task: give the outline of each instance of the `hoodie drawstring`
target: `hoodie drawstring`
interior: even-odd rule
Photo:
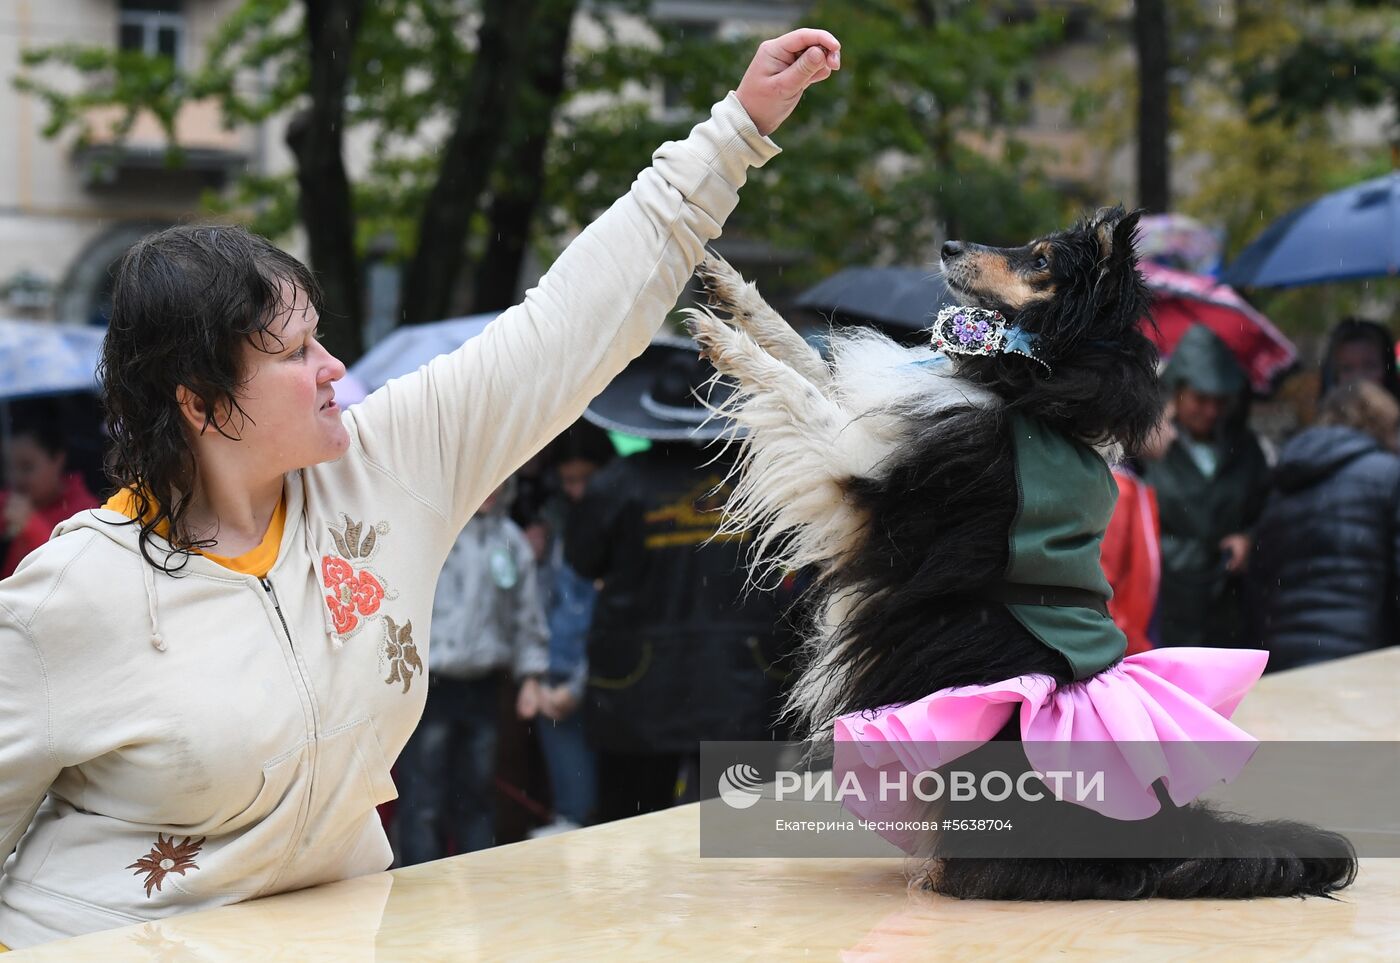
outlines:
[[[160,631],[156,590],[154,572],[154,567],[142,558],[139,563],[143,573],[143,579],[147,600],[148,614],[151,630],[150,642],[157,651],[163,652],[167,651],[167,646]]]
[[[319,586],[321,578],[321,557],[317,548],[311,522],[304,502],[302,519],[304,544],[313,566],[313,577]],[[343,640],[335,628],[330,609],[324,598],[318,598],[316,604],[319,604],[326,638],[334,649],[343,649]]]

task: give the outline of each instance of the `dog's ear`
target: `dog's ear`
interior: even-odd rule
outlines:
[[[1135,253],[1135,237],[1143,210],[1139,208],[1125,214],[1113,225],[1112,232],[1111,253],[1114,261],[1119,262],[1131,259]]]
[[[1120,204],[1112,207],[1104,207],[1097,210],[1091,220],[1090,225],[1098,241],[1100,262],[1107,263],[1113,253],[1116,240],[1116,226],[1124,216],[1124,209]]]

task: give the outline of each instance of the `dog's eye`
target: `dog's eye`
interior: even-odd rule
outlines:
[[[1049,268],[1049,261],[1047,257],[1041,254],[1033,263],[1033,268],[1038,271],[1043,271]]]

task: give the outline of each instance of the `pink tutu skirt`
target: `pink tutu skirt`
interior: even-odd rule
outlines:
[[[1161,808],[1152,785],[1161,779],[1173,803],[1183,806],[1213,786],[1235,779],[1253,753],[1257,742],[1229,719],[1264,669],[1268,653],[1256,649],[1168,648],[1132,655],[1090,679],[1063,685],[1046,675],[1025,675],[997,683],[944,689],[907,704],[845,715],[835,721],[837,777],[851,771],[862,784],[873,787],[882,773],[920,773],[944,766],[989,740],[1020,710],[1020,732],[1028,761],[1038,773],[1071,772],[1067,786],[1099,774],[1104,792],[1087,800],[1046,788],[1059,798],[1077,802],[1115,819],[1136,820],[1151,816]],[[846,806],[867,820],[879,814],[879,806],[851,799]]]

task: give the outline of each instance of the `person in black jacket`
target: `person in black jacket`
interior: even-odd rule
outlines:
[[[780,609],[775,593],[746,589],[745,540],[718,533],[729,463],[699,446],[724,431],[723,419],[710,420],[694,396],[714,372],[688,338],[656,342],[595,400],[584,416],[595,425],[652,440],[650,449],[615,461],[593,475],[582,501],[571,510],[565,540],[566,561],[583,577],[602,580],[587,641],[589,673],[584,718],[589,740],[598,750],[598,820],[606,821],[669,807],[675,800],[679,772],[695,772],[700,740],[769,740],[782,680]]]
[[[1400,553],[1400,440],[1400,407],[1385,389],[1364,380],[1339,386],[1325,398],[1319,423],[1286,443],[1273,476],[1273,488],[1257,528],[1257,544],[1249,584],[1251,628],[1257,644],[1270,650],[1269,670],[1301,666],[1396,644],[1400,613],[1396,582]]]
[[[1256,435],[1244,424],[1248,383],[1244,372],[1226,344],[1207,327],[1195,325],[1182,336],[1161,378],[1174,411],[1174,438],[1159,459],[1145,462],[1143,476],[1157,492],[1161,530],[1160,643],[1165,646],[1233,646],[1241,643],[1241,582],[1250,562],[1251,529],[1259,515],[1267,488],[1268,465]]]

